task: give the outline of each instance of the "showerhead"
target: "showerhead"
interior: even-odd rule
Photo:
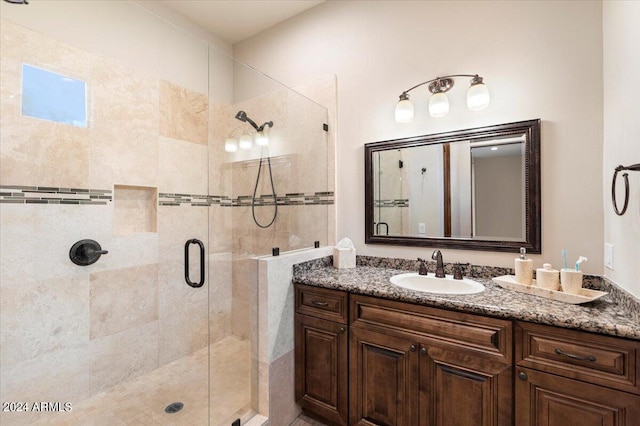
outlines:
[[[243,122],[248,122],[254,129],[258,130],[258,127],[256,123],[248,117],[245,111],[239,110],[235,117],[235,118]]]
[[[248,117],[245,111],[239,110],[235,116],[235,118],[243,122],[248,122],[256,131],[260,131],[264,130],[264,129],[267,124],[270,128],[271,127],[273,126],[273,122],[269,122],[265,123],[261,126],[258,126],[252,119]]]

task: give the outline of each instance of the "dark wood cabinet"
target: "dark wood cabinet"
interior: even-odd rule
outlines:
[[[454,351],[432,345],[420,348],[420,425],[459,425],[498,426],[512,424],[512,366],[489,360],[476,353],[459,349]]]
[[[516,424],[536,426],[619,426],[640,425],[640,372],[637,366],[640,360],[640,342],[535,324],[517,322],[516,327],[516,383],[515,388]]]
[[[350,425],[384,425],[413,426],[417,424],[418,382],[419,360],[416,342],[405,338],[393,336],[365,327],[351,327],[350,335]]]
[[[362,296],[353,295],[351,299],[350,376],[350,423],[358,425],[490,425],[499,426],[512,424],[512,391],[511,322],[487,318]]]
[[[303,285],[296,285],[295,348],[296,399],[305,412],[331,425],[486,426],[631,426],[640,425],[640,342],[568,329],[457,312]]]
[[[296,285],[295,345],[295,387],[296,400],[305,411],[331,424],[338,425],[348,425],[348,349],[347,300],[346,293]]]
[[[518,367],[516,385],[516,425],[549,426],[623,426],[640,425],[640,396],[550,374]]]

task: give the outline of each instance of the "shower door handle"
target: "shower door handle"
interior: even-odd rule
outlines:
[[[184,250],[185,280],[188,285],[194,288],[198,288],[204,286],[205,274],[205,250],[204,245],[201,240],[195,239],[191,239],[186,242]],[[191,282],[190,278],[189,257],[189,248],[191,244],[198,244],[200,251],[200,281],[197,283]]]

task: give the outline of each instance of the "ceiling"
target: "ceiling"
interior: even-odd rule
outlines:
[[[252,36],[266,29],[292,17],[323,2],[325,0],[279,0],[275,1],[269,0],[160,0],[161,3],[186,17],[190,20],[231,44]]]

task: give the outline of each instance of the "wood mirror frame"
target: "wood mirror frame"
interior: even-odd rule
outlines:
[[[364,144],[365,175],[365,244],[384,244],[410,246],[416,246],[504,252],[519,252],[520,247],[525,247],[528,253],[541,254],[541,183],[540,160],[540,119],[531,120],[413,137]],[[469,141],[508,137],[515,135],[525,135],[525,238],[521,241],[449,237],[425,237],[382,235],[375,234],[374,221],[374,170],[373,157],[376,152],[434,144],[442,144],[463,141]]]

